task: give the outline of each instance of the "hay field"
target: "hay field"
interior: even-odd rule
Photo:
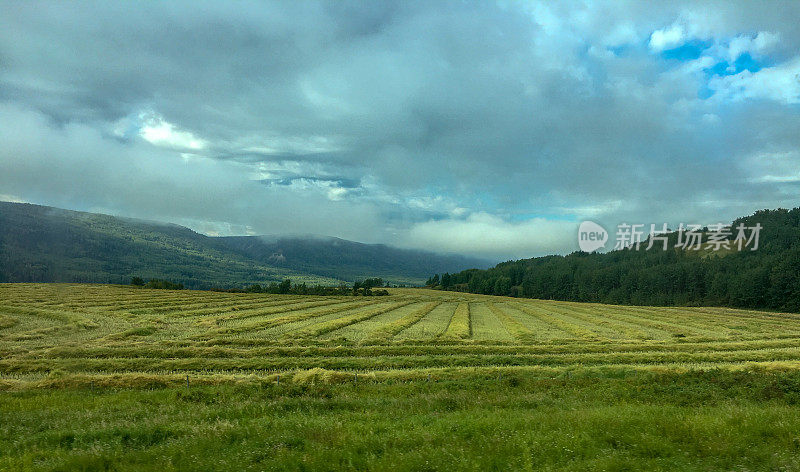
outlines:
[[[271,379],[283,373],[284,379],[314,367],[347,375],[359,373],[380,377],[448,376],[485,371],[602,367],[657,368],[737,367],[757,365],[792,366],[800,359],[800,315],[719,308],[636,307],[518,299],[417,289],[394,289],[388,297],[333,297],[152,290],[121,286],[65,284],[0,284],[0,377],[5,388],[83,381],[119,381],[123,377],[172,381],[186,376],[202,381],[240,378]]]
[[[52,284],[0,284],[0,471],[178,471],[349,470],[436,471],[537,470],[560,471],[633,470],[800,470],[800,325],[798,315],[717,308],[669,308],[616,306],[516,299],[414,289],[396,289],[387,297],[328,297],[151,290],[120,286]]]

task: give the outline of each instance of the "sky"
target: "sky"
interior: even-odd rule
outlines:
[[[610,228],[621,223],[725,223],[763,208],[796,207],[800,198],[800,2],[517,2],[414,1],[246,2],[21,2],[2,0],[0,4],[0,199],[178,223],[209,235],[272,234],[312,234],[503,260],[576,251],[578,223],[589,219]]]

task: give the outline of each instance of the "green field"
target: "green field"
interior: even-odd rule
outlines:
[[[518,299],[415,289],[394,289],[389,297],[331,297],[150,290],[119,286],[48,284],[1,284],[0,301],[0,470],[509,470],[800,470],[800,315],[719,308],[636,307]]]

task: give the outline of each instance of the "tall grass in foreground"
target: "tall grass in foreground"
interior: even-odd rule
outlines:
[[[300,382],[137,389],[90,388],[29,391],[0,394],[0,470],[26,471],[119,470],[159,471],[194,470],[353,470],[440,471],[533,470],[568,471],[627,470],[733,471],[797,470],[800,465],[800,371],[696,371],[679,374],[609,370],[598,372],[576,370],[558,375],[474,375],[454,380],[385,381],[377,383],[363,377],[327,385],[325,375],[307,375]]]

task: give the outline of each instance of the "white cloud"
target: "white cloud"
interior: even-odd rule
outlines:
[[[776,66],[762,69],[754,73],[746,70],[734,75],[713,78],[709,83],[709,88],[716,91],[719,98],[737,101],[747,99],[765,99],[792,104],[800,103],[800,56],[792,60]]]
[[[318,185],[270,186],[251,180],[252,167],[231,160],[197,159],[187,163],[179,153],[167,148],[154,148],[141,141],[121,142],[90,126],[74,123],[56,127],[40,113],[0,102],[0,187],[7,198],[70,209],[89,211],[100,209],[107,213],[189,225],[202,231],[219,234],[251,234],[312,233],[370,242],[385,239],[377,208],[369,203],[331,201],[328,187]]]
[[[328,199],[332,201],[340,201],[344,199],[347,195],[350,189],[335,186],[331,186],[327,192]]]
[[[166,121],[161,117],[154,113],[143,113],[138,116],[142,122],[139,133],[142,138],[155,145],[172,148],[199,150],[204,149],[207,145],[206,141],[193,135],[191,132],[178,130],[176,126]]]
[[[686,62],[681,68],[681,72],[689,74],[701,72],[705,69],[713,66],[717,61],[715,58],[708,56],[702,56],[698,58],[698,59]]]
[[[542,218],[536,218],[521,222],[510,222],[493,215],[485,213],[474,213],[465,219],[431,220],[413,225],[408,233],[406,244],[441,252],[451,252],[475,254],[486,257],[497,258],[509,257],[522,258],[551,253],[561,253],[576,249],[577,223],[569,221],[555,221]]]
[[[768,53],[779,43],[779,35],[768,31],[761,31],[756,36],[746,35],[738,35],[729,41],[726,47],[721,48],[726,60],[733,64],[742,54],[749,53],[754,56],[760,56]]]
[[[756,37],[753,41],[756,51],[763,54],[768,52],[772,49],[778,44],[780,39],[780,35],[776,33],[765,31],[767,32],[759,32]]]
[[[683,27],[678,24],[673,24],[671,27],[658,30],[653,32],[650,38],[649,44],[651,51],[658,52],[676,47],[683,43],[685,38],[685,33]]]
[[[646,221],[732,216],[782,204],[773,187],[786,188],[786,201],[797,201],[797,186],[763,184],[795,179],[796,168],[739,166],[750,153],[799,148],[797,102],[798,88],[791,60],[800,45],[796,20],[800,3],[773,8],[725,1],[714,4],[658,2],[510,3],[506,4],[429,2],[383,5],[356,12],[333,5],[266,2],[234,9],[192,9],[176,3],[154,3],[131,14],[123,4],[86,5],[18,4],[0,14],[0,40],[8,67],[0,69],[0,88],[9,90],[0,104],[0,191],[26,200],[76,209],[105,208],[117,213],[180,222],[182,218],[250,226],[257,232],[313,232],[355,239],[465,252],[492,251],[504,258],[572,250],[573,235],[549,243],[536,236],[538,224],[508,221],[507,214],[539,214]],[[709,68],[744,53],[767,54],[771,68],[715,81],[716,95],[703,99]],[[698,60],[666,63],[658,53],[695,38],[711,45]],[[36,113],[36,121],[4,108],[6,103]]]
[[[559,210],[569,214],[574,214],[577,218],[581,219],[596,218],[604,216],[608,216],[624,208],[625,204],[624,200],[613,200],[591,205],[585,205],[567,208],[559,208]]]
[[[17,203],[30,203],[20,197],[19,197],[15,195],[4,194],[0,194],[0,201],[10,202]]]
[[[800,182],[800,151],[792,150],[790,151],[766,153],[757,153],[744,160],[743,164],[752,175],[751,180],[758,183],[783,183]]]

